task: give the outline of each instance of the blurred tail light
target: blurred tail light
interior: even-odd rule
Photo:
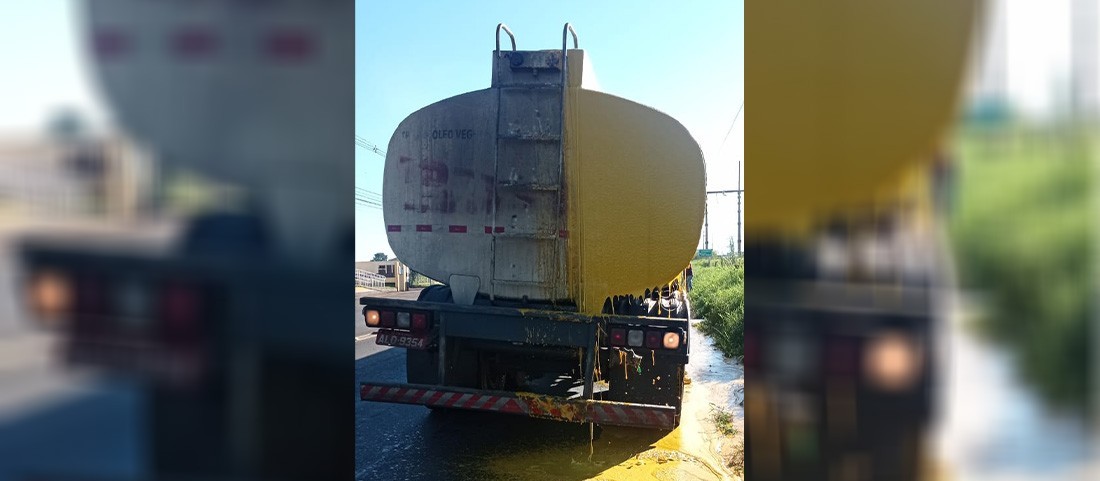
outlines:
[[[825,362],[828,374],[846,376],[854,376],[857,370],[857,345],[855,339],[845,338],[834,338],[826,348],[826,357]]]
[[[681,337],[679,333],[673,332],[669,332],[664,334],[663,339],[663,346],[667,349],[676,349],[680,347],[681,343]]]
[[[149,318],[151,313],[151,292],[146,282],[140,279],[127,279],[116,284],[114,291],[114,305],[117,309],[118,318],[124,322],[135,327],[143,325],[143,320]]]
[[[414,330],[423,330],[427,329],[428,322],[426,313],[418,312],[411,315],[411,328]]]
[[[923,359],[922,344],[919,340],[904,332],[887,331],[872,336],[865,345],[863,356],[863,372],[870,384],[880,390],[897,392],[911,389],[918,381],[923,369]]]
[[[630,330],[627,335],[627,344],[632,347],[642,347],[644,340],[644,332],[640,330]]]
[[[371,310],[367,308],[363,308],[363,313],[365,320],[367,326],[372,327],[377,327],[380,323],[380,313],[376,310]]]
[[[201,305],[202,301],[200,293],[196,287],[182,283],[169,283],[162,288],[160,300],[160,316],[163,321],[170,337],[186,336],[194,333],[201,322],[200,318],[202,311]]]
[[[411,316],[409,312],[398,312],[396,315],[396,327],[404,329],[409,329],[411,326]]]
[[[44,324],[55,326],[64,320],[74,307],[75,295],[73,285],[69,277],[59,271],[45,270],[32,275],[27,292],[29,305],[36,317]]]

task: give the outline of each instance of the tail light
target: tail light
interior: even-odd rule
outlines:
[[[423,330],[427,329],[428,325],[427,315],[421,312],[417,312],[411,314],[411,326],[412,330]]]
[[[630,330],[627,334],[627,342],[628,346],[635,347],[641,347],[643,344],[644,336],[644,332],[641,330]]]
[[[646,337],[645,344],[647,348],[652,349],[660,349],[663,345],[663,333],[659,331],[650,331],[646,333]]]
[[[673,332],[669,332],[664,334],[663,339],[663,347],[667,349],[676,349],[680,347],[681,343],[681,337],[679,333]]]
[[[380,323],[380,316],[378,310],[372,310],[368,308],[364,307],[362,311],[365,321],[366,326],[371,327],[377,327]]]
[[[613,346],[624,346],[626,343],[626,330],[621,328],[614,328],[610,330],[610,336],[609,343]]]
[[[383,327],[395,327],[395,313],[392,311],[381,311],[380,314],[380,325]]]
[[[408,312],[396,312],[396,327],[403,329],[409,329],[411,326],[411,314]]]

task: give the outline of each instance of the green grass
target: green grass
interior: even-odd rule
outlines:
[[[738,434],[738,430],[733,425],[734,417],[732,413],[713,404],[711,404],[711,419],[714,423],[719,433],[725,436],[733,436]]]
[[[698,326],[702,332],[711,337],[720,351],[727,357],[743,357],[744,276],[743,260],[739,257],[719,257],[706,260],[693,261],[693,289],[690,294],[694,317],[704,319]]]
[[[963,132],[959,140],[959,162],[955,209],[948,225],[962,285],[969,290],[981,292],[990,300],[989,310],[978,324],[979,331],[1014,350],[1023,376],[1048,400],[1060,405],[1081,406],[1087,398],[1087,345],[1091,295],[1096,287],[1092,273],[1094,241],[1090,236],[1097,216],[1092,203],[1094,170],[1091,164],[1095,142],[1068,131],[1013,130],[988,133]]]

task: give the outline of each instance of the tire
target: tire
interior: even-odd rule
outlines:
[[[417,301],[447,303],[454,303],[450,287],[445,285],[432,285],[423,289],[419,295]]]

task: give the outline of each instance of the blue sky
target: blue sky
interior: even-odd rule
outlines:
[[[742,156],[745,112],[731,124],[743,98],[743,1],[718,0],[674,2],[611,1],[553,3],[512,1],[464,2],[387,2],[356,0],[356,134],[384,150],[399,122],[421,107],[452,96],[489,87],[495,24],[505,22],[516,35],[518,49],[560,49],[562,26],[567,22],[572,23],[599,79],[601,90],[659,109],[682,122],[700,143],[708,164],[708,190],[724,190],[738,187],[737,162]],[[357,206],[357,259],[369,258],[374,252],[392,253],[387,243],[381,210]],[[731,197],[711,204],[711,244],[721,251],[728,250],[728,238],[735,236],[735,199]],[[356,148],[356,186],[381,194],[383,158],[372,152]]]
[[[0,8],[0,17],[3,21],[0,34],[0,133],[37,131],[45,124],[50,115],[62,108],[71,108],[81,111],[93,124],[102,125],[106,120],[105,112],[78,44],[79,10],[74,7],[80,3],[72,0],[40,0],[25,2],[5,2]]]

